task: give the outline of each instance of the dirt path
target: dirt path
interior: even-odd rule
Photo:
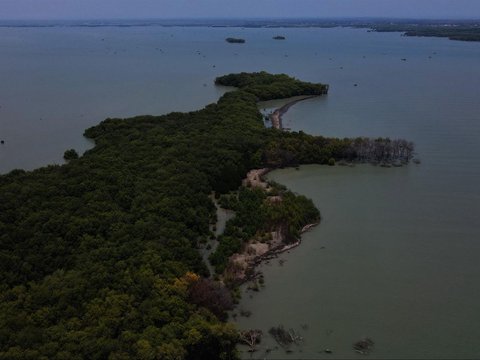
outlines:
[[[309,95],[311,96],[306,96],[299,98],[296,99],[290,102],[275,110],[269,117],[271,121],[273,127],[277,129],[283,129],[282,118],[283,115],[288,111],[290,107],[301,101],[315,97],[319,96],[317,95]]]

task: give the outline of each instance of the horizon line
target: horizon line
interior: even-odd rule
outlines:
[[[266,17],[259,16],[255,17],[100,17],[78,18],[0,18],[0,21],[97,21],[101,20],[116,21],[131,21],[148,20],[152,21],[193,20],[273,20],[353,20],[418,20],[441,21],[453,21],[457,20],[466,21],[480,21],[480,17],[406,17],[384,16],[338,16],[316,17],[307,16],[289,17],[278,17],[274,16]]]

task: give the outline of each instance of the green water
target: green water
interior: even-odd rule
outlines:
[[[438,96],[445,97],[458,108],[453,120],[465,114],[476,117],[480,111],[480,102],[464,109],[463,103],[478,99],[480,47],[476,44],[428,38],[405,38],[396,33],[368,33],[364,30],[344,29],[255,29],[191,27],[104,27],[0,28],[0,139],[6,142],[0,149],[0,174],[16,168],[30,169],[53,163],[62,163],[63,151],[72,147],[81,152],[92,146],[82,135],[84,130],[108,117],[125,117],[143,114],[161,114],[173,111],[192,111],[215,101],[226,90],[212,85],[216,76],[232,72],[264,70],[275,73],[284,72],[305,80],[330,83],[330,97],[319,100],[307,100],[288,111],[297,120],[290,124],[288,114],[284,120],[285,126],[329,134],[336,130],[341,136],[369,134],[403,136],[405,127],[413,121],[421,123],[415,128],[427,133],[432,126],[452,121],[450,114],[444,114],[444,104],[438,105]],[[479,123],[474,117],[459,125],[468,132]],[[246,38],[246,44],[229,44],[223,40],[229,36]],[[427,104],[424,111],[417,113],[417,104],[423,101]],[[280,33],[288,37],[284,42],[271,39]],[[402,116],[394,119],[388,116],[392,111]],[[306,111],[307,116],[297,116],[296,111]],[[470,142],[475,142],[475,132],[471,132]],[[388,125],[396,121],[395,131]],[[301,122],[308,121],[308,127]]]
[[[305,80],[330,83],[329,96],[299,102],[284,117],[284,125],[293,129],[329,136],[379,136],[402,137],[415,141],[422,165],[388,169],[363,166],[353,168],[310,166],[297,171],[288,169],[271,173],[272,178],[313,199],[323,215],[322,224],[304,236],[301,246],[280,257],[287,261],[280,267],[277,260],[263,267],[267,287],[259,293],[244,295],[239,307],[253,312],[250,318],[237,317],[238,327],[267,329],[278,324],[297,329],[305,338],[304,344],[288,354],[282,349],[266,354],[259,352],[255,356],[273,358],[360,358],[351,348],[352,343],[368,335],[376,342],[372,358],[480,358],[480,190],[480,91],[480,45],[432,38],[407,38],[395,33],[368,33],[364,30],[344,29],[278,29],[130,27],[80,28],[57,27],[52,28],[0,28],[0,138],[6,142],[0,146],[0,174],[15,168],[32,168],[62,161],[63,150],[73,147],[80,152],[92,146],[81,135],[84,129],[106,118],[194,110],[216,100],[226,90],[213,86],[215,76],[231,72],[262,70],[287,73]],[[226,43],[224,39],[229,36],[246,38],[244,45]],[[273,339],[266,334],[262,347],[274,346]],[[270,39],[279,33],[288,39],[281,42]],[[333,350],[332,356],[321,352],[328,347]]]
[[[239,308],[252,311],[251,318],[236,317],[240,328],[261,328],[266,335],[255,358],[362,358],[352,350],[352,343],[368,336],[376,342],[370,358],[480,358],[480,268],[478,261],[480,250],[480,95],[477,88],[480,81],[480,68],[475,65],[480,57],[480,48],[436,39],[421,39],[412,42],[394,38],[387,44],[378,37],[365,44],[360,39],[354,44],[345,40],[333,59],[344,68],[330,73],[324,69],[318,70],[331,85],[329,96],[297,103],[284,117],[284,123],[291,129],[329,136],[380,136],[403,137],[414,141],[422,164],[390,169],[370,166],[342,167],[304,166],[299,171],[288,169],[272,172],[270,178],[312,199],[322,212],[323,222],[304,237],[301,247],[281,256],[285,261],[282,267],[275,261],[261,267],[265,275],[266,288],[258,293],[245,293]],[[300,346],[291,348],[291,354],[280,348],[264,354],[265,348],[275,348],[276,344],[268,334],[268,328],[281,324],[300,332],[306,341]],[[407,61],[402,63],[397,56],[404,53]],[[327,348],[333,351],[332,356],[323,352]]]
[[[477,321],[480,310],[480,269],[478,265],[478,255],[480,251],[478,217],[480,205],[467,197],[440,193],[425,179],[426,165],[387,169],[365,165],[354,167],[305,166],[299,171],[288,169],[274,172],[270,177],[297,192],[311,197],[322,212],[323,220],[319,226],[303,236],[302,246],[280,257],[286,262],[281,267],[276,260],[260,268],[265,274],[266,288],[252,297],[246,293],[239,307],[253,312],[250,318],[238,318],[240,327],[268,329],[279,324],[299,330],[306,342],[289,355],[282,350],[270,354],[270,358],[329,358],[321,352],[326,348],[333,349],[335,357],[345,358],[358,357],[351,349],[353,342],[368,336],[376,342],[375,350],[369,357],[386,358],[478,358],[480,329]],[[267,336],[263,346],[275,347],[274,341]],[[308,330],[301,329],[303,324],[308,324]]]

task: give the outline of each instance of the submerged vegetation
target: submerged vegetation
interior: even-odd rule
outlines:
[[[353,349],[358,353],[363,355],[367,355],[373,350],[374,346],[374,342],[373,340],[369,338],[365,338],[354,343],[353,345]]]
[[[270,328],[269,332],[279,345],[283,347],[288,347],[293,344],[299,345],[304,339],[299,335],[293,329],[285,330],[282,324],[278,326]]]
[[[311,201],[280,188],[272,187],[282,198],[281,202],[266,203],[267,194],[258,189],[238,188],[247,173],[251,169],[306,163],[328,163],[329,159],[356,159],[355,140],[326,138],[265,128],[256,101],[290,96],[321,93],[326,85],[306,83],[283,75],[261,73],[244,73],[217,78],[217,84],[237,86],[238,90],[224,94],[217,102],[195,112],[107,120],[85,131],[85,135],[95,141],[96,146],[78,158],[70,151],[65,154],[70,162],[61,166],[49,166],[29,172],[16,170],[0,177],[0,359],[235,359],[235,345],[239,339],[237,331],[225,321],[225,311],[232,308],[232,300],[223,283],[207,279],[208,271],[198,251],[198,245],[212,235],[209,226],[215,216],[215,207],[210,197],[213,192],[221,194],[237,191],[228,201],[239,215],[228,223],[220,245],[212,258],[219,273],[226,265],[229,255],[238,250],[249,236],[260,235],[280,223],[287,242],[297,237],[301,227],[320,216]]]

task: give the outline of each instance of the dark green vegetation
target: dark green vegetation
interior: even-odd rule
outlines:
[[[359,162],[377,164],[390,164],[399,165],[408,163],[413,158],[414,148],[413,143],[400,139],[379,138],[375,139],[365,138],[344,139],[332,138],[327,138],[319,136],[311,136],[301,131],[297,133],[293,132],[274,132],[266,142],[262,158],[266,166],[274,168],[292,166],[297,166],[301,164],[323,164],[334,165],[336,160],[344,160],[352,162]]]
[[[236,193],[222,196],[221,201],[222,206],[236,211],[236,216],[228,221],[223,235],[219,239],[219,246],[209,259],[215,267],[217,273],[223,273],[228,263],[229,257],[235,253],[240,252],[245,242],[255,237],[262,241],[267,241],[271,232],[278,229],[282,234],[285,244],[293,242],[300,237],[300,231],[305,225],[318,222],[321,215],[312,202],[303,196],[295,195],[278,184],[273,184],[268,193],[269,196],[281,197],[281,201],[271,201],[272,197],[267,197],[267,193],[261,189],[257,188],[252,189],[243,187]]]
[[[230,38],[226,38],[225,40],[230,43],[244,43],[247,42],[243,39],[239,38],[235,38],[229,37]]]
[[[479,24],[437,24],[399,23],[395,24],[379,24],[360,26],[371,28],[378,32],[403,32],[405,36],[437,37],[445,37],[451,40],[470,41],[480,41],[480,28]]]
[[[316,94],[326,86],[300,82],[285,75],[241,74],[217,78],[218,84],[239,86],[239,90],[224,94],[217,103],[195,112],[119,119],[108,119],[84,133],[96,142],[96,146],[77,159],[72,156],[67,165],[46,167],[30,172],[16,170],[0,177],[0,359],[229,359],[235,357],[236,331],[222,321],[231,302],[222,285],[199,277],[208,274],[197,249],[198,244],[210,236],[209,224],[215,219],[215,208],[209,196],[212,192],[225,193],[237,189],[248,170],[265,166],[274,167],[302,163],[327,163],[330,158],[355,157],[349,140],[329,139],[265,128],[255,101],[297,95]],[[292,217],[290,233],[294,237],[300,222],[317,214],[306,199],[290,194],[286,195],[295,206],[305,204],[305,208],[283,206],[280,213],[261,213],[268,222],[262,225],[246,213],[263,198],[257,191],[242,190],[238,207],[244,207],[245,218],[229,225],[228,236],[238,240],[279,217]]]
[[[227,300],[210,309],[204,293],[221,294],[221,285],[196,286],[195,277],[185,277],[188,271],[207,274],[197,250],[197,243],[209,235],[209,224],[214,217],[214,206],[209,198],[211,191],[223,193],[237,188],[248,170],[262,165],[265,141],[272,135],[264,127],[256,105],[256,96],[245,91],[235,91],[224,95],[218,102],[196,112],[171,114],[159,117],[145,116],[128,119],[108,119],[84,133],[97,142],[94,149],[62,166],[51,166],[28,172],[17,170],[0,177],[0,358],[21,359],[121,359],[133,358],[198,359],[233,358],[237,332],[218,319],[229,305]]]
[[[328,85],[303,82],[292,78],[284,74],[274,75],[263,72],[259,73],[249,73],[231,74],[219,77],[215,81],[216,85],[233,86],[238,88],[243,92],[254,95],[256,101],[262,101],[281,98],[286,98],[301,95],[320,95],[325,94],[328,90]]]
[[[76,159],[78,159],[79,156],[77,152],[73,149],[68,149],[70,150],[66,150],[63,157],[64,157],[64,159],[68,161]]]

